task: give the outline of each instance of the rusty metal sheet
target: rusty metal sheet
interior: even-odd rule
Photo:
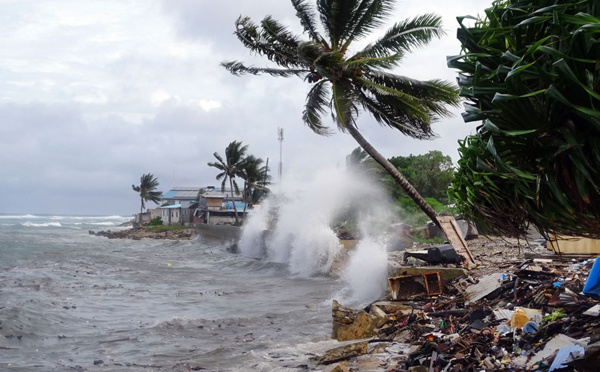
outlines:
[[[401,299],[406,299],[414,297],[426,295],[429,296],[442,294],[442,285],[439,272],[438,271],[421,274],[400,276],[388,278],[389,285],[392,291],[392,296],[394,300]]]
[[[499,273],[495,273],[487,276],[482,277],[477,284],[468,287],[463,291],[468,299],[467,303],[475,302],[484,297],[488,295],[501,286],[504,274]]]

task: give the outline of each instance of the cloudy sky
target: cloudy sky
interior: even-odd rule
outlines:
[[[0,0],[0,196],[0,213],[111,214],[129,215],[139,210],[139,200],[130,185],[139,183],[140,175],[150,172],[158,177],[163,192],[174,186],[215,185],[216,170],[205,164],[235,139],[249,145],[249,152],[270,162],[275,171],[279,160],[278,126],[284,129],[283,156],[284,174],[308,179],[317,167],[344,167],[345,157],[357,146],[351,137],[340,133],[328,138],[318,137],[302,124],[301,114],[308,85],[298,78],[234,77],[218,65],[222,61],[238,59],[258,64],[258,59],[246,51],[232,34],[236,18],[242,13],[257,21],[270,14],[295,30],[300,31],[292,6],[285,0],[93,0]],[[454,81],[456,72],[446,68],[445,56],[459,53],[461,47],[456,39],[456,16],[481,13],[489,2],[478,0],[399,0],[389,24],[418,14],[434,12],[443,16],[447,36],[408,56],[397,73],[421,79],[440,78]],[[437,122],[434,127],[440,138],[430,141],[416,141],[379,126],[367,115],[360,116],[359,127],[368,140],[387,157],[424,153],[437,148],[457,161],[457,140],[473,132],[474,124],[464,124],[456,108],[456,117]]]

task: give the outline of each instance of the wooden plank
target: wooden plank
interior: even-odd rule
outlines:
[[[453,216],[438,216],[438,220],[441,226],[441,230],[446,236],[449,243],[453,246],[457,253],[464,258],[467,265],[476,263],[472,255],[467,246],[466,242],[463,238],[461,230]]]

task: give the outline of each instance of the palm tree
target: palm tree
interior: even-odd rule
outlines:
[[[246,145],[242,146],[242,142],[234,141],[225,148],[225,160],[215,151],[214,156],[219,162],[209,162],[208,166],[214,167],[222,171],[216,177],[217,180],[222,180],[221,188],[221,192],[224,192],[226,181],[229,180],[231,193],[231,199],[234,207],[236,224],[239,222],[236,204],[234,198],[234,189],[236,195],[240,193],[235,177],[241,175],[241,168],[248,146]]]
[[[349,133],[366,152],[385,169],[428,216],[438,225],[437,214],[390,162],[377,151],[358,131],[356,120],[360,110],[369,112],[379,124],[391,127],[410,137],[421,139],[433,138],[431,123],[441,117],[450,115],[446,105],[459,105],[457,89],[447,82],[436,80],[421,81],[394,74],[390,70],[398,65],[405,54],[414,48],[427,44],[432,38],[444,35],[440,17],[432,14],[421,15],[395,24],[379,39],[355,53],[350,53],[350,47],[353,42],[365,37],[381,25],[391,13],[394,0],[316,0],[316,11],[307,0],[291,0],[308,40],[303,40],[270,16],[265,17],[258,26],[247,17],[240,17],[236,22],[235,34],[245,47],[275,63],[282,68],[261,68],[245,65],[240,61],[224,62],[223,66],[234,75],[266,73],[278,77],[299,76],[312,85],[307,97],[302,117],[305,124],[317,134],[328,135],[331,130],[321,122],[321,116],[329,109],[340,131]],[[323,35],[316,25],[319,19],[322,25]]]
[[[148,173],[141,176],[139,186],[132,185],[133,190],[139,193],[141,198],[141,208],[140,213],[143,213],[143,209],[145,208],[145,202],[151,201],[157,204],[161,201],[162,196],[162,192],[158,191],[155,191],[159,184],[158,179],[154,177],[152,173]]]
[[[263,160],[252,155],[248,155],[244,160],[241,170],[240,177],[244,179],[243,197],[244,199],[244,215],[245,217],[246,207],[249,202],[256,202],[253,197],[256,195],[256,191],[266,192],[268,184],[270,184],[269,180],[270,176],[267,175],[268,167],[262,165]]]

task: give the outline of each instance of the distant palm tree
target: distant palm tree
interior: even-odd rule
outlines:
[[[331,131],[321,122],[321,116],[329,109],[340,131],[349,133],[368,154],[384,168],[431,219],[439,225],[436,213],[390,162],[377,151],[358,131],[356,121],[360,110],[369,112],[378,123],[391,127],[410,137],[421,139],[434,137],[430,124],[441,116],[451,115],[446,105],[459,105],[458,90],[449,83],[439,80],[421,81],[394,74],[388,70],[397,66],[404,56],[414,48],[427,44],[431,39],[444,34],[439,16],[427,14],[397,23],[378,40],[353,54],[348,51],[352,43],[364,37],[381,26],[391,13],[394,0],[316,0],[316,12],[307,0],[290,0],[309,40],[303,40],[270,16],[265,17],[258,26],[247,17],[240,17],[236,22],[235,34],[245,47],[283,68],[259,68],[245,65],[237,60],[221,64],[234,75],[266,73],[278,77],[299,76],[313,86],[307,96],[303,119],[304,123],[317,134],[328,135]],[[319,19],[324,29],[323,36],[316,25]]]
[[[256,195],[256,191],[266,192],[269,184],[268,167],[262,165],[264,161],[260,158],[257,158],[252,155],[248,155],[245,159],[241,168],[241,172],[240,177],[244,179],[243,197],[244,199],[244,217],[245,215],[247,203],[255,203],[254,196]]]
[[[231,198],[234,208],[236,225],[239,221],[236,204],[234,198],[234,189],[236,195],[240,193],[235,177],[240,175],[243,162],[248,146],[246,145],[242,146],[242,142],[234,141],[225,148],[225,160],[216,151],[213,155],[219,162],[209,162],[208,166],[214,167],[221,171],[216,177],[217,180],[222,180],[221,188],[221,192],[224,192],[226,181],[229,180],[231,192]]]
[[[158,205],[161,200],[162,196],[162,192],[155,191],[159,184],[158,179],[154,177],[152,173],[148,173],[141,176],[139,186],[132,185],[133,190],[139,193],[141,198],[141,208],[140,213],[143,213],[145,206],[145,202],[151,201]]]

